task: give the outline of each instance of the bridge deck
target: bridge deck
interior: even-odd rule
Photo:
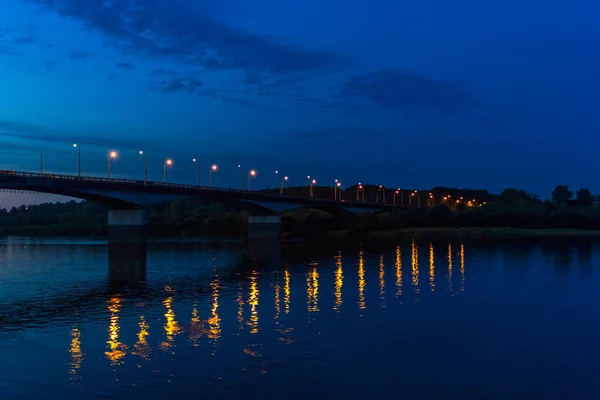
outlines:
[[[0,188],[5,189],[30,191],[46,193],[61,194],[72,197],[81,197],[73,194],[73,191],[82,190],[110,191],[112,190],[160,194],[174,194],[185,196],[219,199],[227,198],[232,200],[261,201],[284,203],[297,203],[307,207],[314,206],[329,208],[375,209],[379,211],[388,211],[395,207],[401,207],[388,204],[349,201],[345,200],[339,201],[332,199],[313,198],[267,193],[263,191],[251,191],[239,189],[212,187],[174,183],[114,178],[108,178],[57,174],[24,172],[8,170],[0,170]]]

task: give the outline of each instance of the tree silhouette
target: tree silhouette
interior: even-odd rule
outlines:
[[[590,190],[586,188],[582,188],[576,192],[576,196],[577,204],[583,206],[591,206],[594,200],[594,197],[590,191]]]
[[[565,185],[559,185],[553,190],[552,195],[552,200],[556,203],[567,203],[573,196],[573,192]]]

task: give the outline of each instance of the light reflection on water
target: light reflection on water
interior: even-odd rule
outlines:
[[[594,264],[596,247],[533,245],[517,248],[506,245],[485,246],[460,242],[414,240],[376,249],[363,245],[291,250],[280,265],[268,266],[246,261],[243,249],[171,244],[150,248],[147,286],[137,291],[116,291],[107,284],[105,253],[102,246],[23,244],[0,243],[2,296],[0,300],[0,371],[6,382],[0,386],[0,398],[17,398],[45,394],[53,398],[101,396],[124,399],[134,387],[150,399],[202,390],[206,396],[240,397],[250,385],[256,396],[280,398],[283,389],[291,393],[286,397],[299,398],[314,392],[317,397],[401,394],[408,396],[473,396],[481,398],[531,397],[558,398],[596,398],[600,388],[593,373],[600,365],[596,356],[600,348],[595,333],[600,325],[600,276],[589,266]],[[36,277],[52,285],[38,295]],[[404,286],[403,275],[408,274],[409,284]]]

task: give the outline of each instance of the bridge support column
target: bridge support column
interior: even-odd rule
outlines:
[[[250,215],[248,219],[248,241],[265,240],[280,240],[282,233],[282,221],[280,215],[272,215],[266,216]]]
[[[250,215],[248,221],[248,239],[247,246],[248,254],[253,264],[257,265],[273,267],[280,267],[282,263],[281,253],[282,251],[282,221],[280,215],[272,215],[266,216]]]
[[[147,215],[145,210],[110,210],[108,213],[108,242],[109,264],[109,279],[112,287],[116,289],[124,287],[136,287],[142,284],[146,279],[147,235]]]

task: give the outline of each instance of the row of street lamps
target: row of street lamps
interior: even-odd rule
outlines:
[[[110,180],[111,177],[111,161],[118,157],[117,151],[112,150],[107,152],[107,175]],[[341,191],[342,184],[338,179],[334,179],[334,201],[341,201],[342,189]],[[356,191],[356,202],[360,201],[365,202],[365,188],[363,184],[359,182]],[[283,196],[284,184],[290,178],[281,174],[276,169],[275,176],[279,178],[279,193]],[[168,158],[164,161],[163,168],[163,182],[167,183],[167,169],[174,165],[173,159]],[[192,158],[192,163],[196,166],[197,174],[197,187],[201,186],[201,169],[200,164],[196,158]],[[81,177],[81,147],[77,144],[72,144],[78,157],[78,176]],[[318,181],[310,176],[306,176],[309,181],[309,194],[310,198],[314,198],[314,187]],[[381,202],[385,204],[386,197],[385,188],[381,185],[377,188],[376,195],[376,203],[380,203],[379,196],[379,192],[383,193]],[[396,200],[398,194],[400,197],[400,204],[403,205],[404,201],[403,191],[399,188],[393,192],[393,204],[396,205]],[[144,182],[147,182],[147,157],[144,151],[140,150],[139,155],[143,157],[144,173]],[[251,190],[251,179],[257,175],[256,170],[252,169],[248,171],[247,191]],[[213,172],[217,172],[219,168],[216,164],[212,164],[209,169],[209,187],[212,187],[212,176]],[[417,197],[417,206],[420,207],[420,197],[417,190],[410,193],[409,200],[409,205],[412,205],[413,198]],[[40,173],[43,174],[43,153],[48,147],[43,147],[40,152]],[[244,189],[244,181],[245,175],[241,165],[236,165],[240,171],[241,181],[241,188]],[[435,200],[433,194],[429,192],[428,205],[435,205]],[[444,196],[443,201],[448,200],[451,205],[452,201],[451,196]],[[477,205],[477,203],[473,198],[473,202],[469,201],[468,205]],[[460,200],[455,200],[458,204],[464,199],[461,196]]]

